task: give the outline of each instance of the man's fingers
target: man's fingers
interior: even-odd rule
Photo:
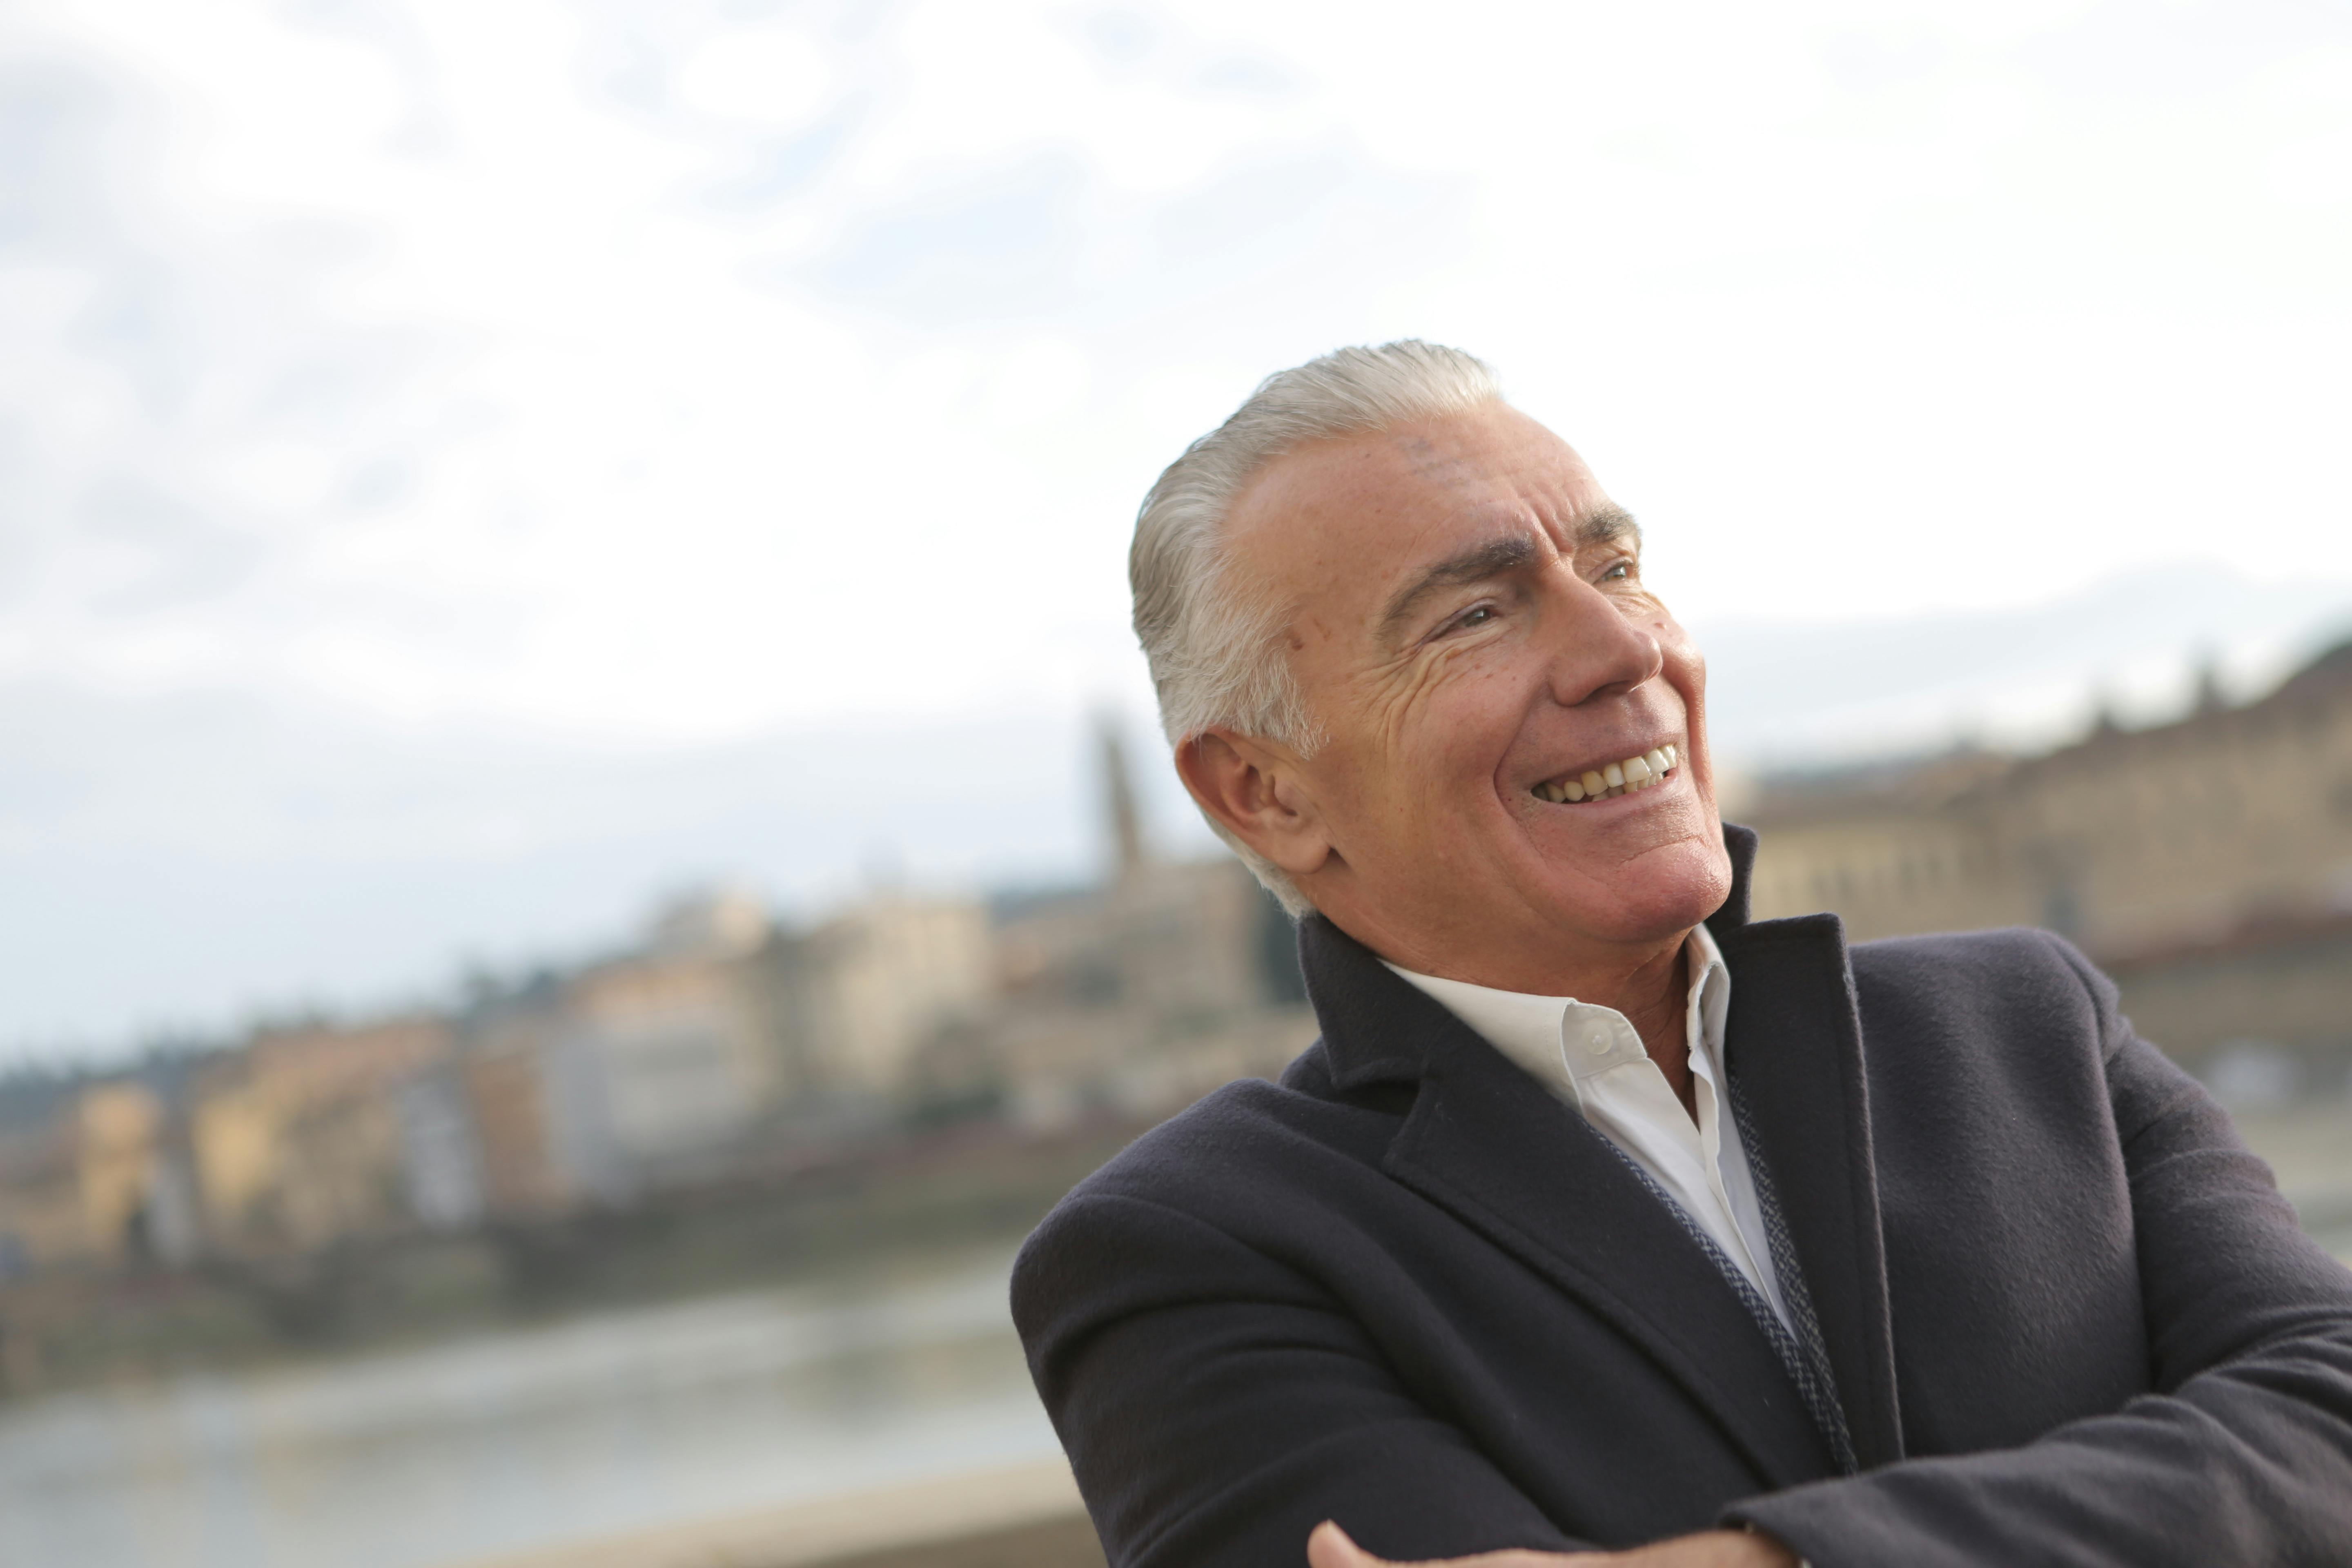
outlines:
[[[1334,1521],[1325,1520],[1310,1532],[1307,1544],[1307,1555],[1309,1568],[1390,1568],[1389,1564],[1360,1548]]]
[[[1373,1556],[1358,1546],[1334,1521],[1326,1520],[1311,1531],[1307,1543],[1307,1556],[1310,1568],[1389,1568],[1384,1560]]]
[[[1456,1559],[1415,1563],[1392,1563],[1370,1553],[1354,1542],[1335,1521],[1326,1520],[1310,1532],[1306,1548],[1309,1568],[1568,1568],[1579,1564],[1598,1564],[1610,1560],[1603,1555],[1590,1553],[1565,1554],[1525,1550],[1510,1550]]]

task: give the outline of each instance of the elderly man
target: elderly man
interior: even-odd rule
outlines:
[[[2212,1103],[2119,1017],[2111,986],[2057,938],[2022,931],[1846,946],[1833,916],[1753,923],[1742,888],[1754,838],[1717,821],[1699,654],[1643,578],[1640,532],[1568,446],[1502,401],[1486,366],[1458,352],[1410,342],[1335,354],[1276,376],[1166,471],[1143,505],[1131,557],[1137,618],[1182,780],[1212,823],[1294,912],[1321,1039],[1273,1083],[1234,1084],[1147,1135],[1068,1196],[1024,1249],[1013,1300],[1033,1369],[1115,1564],[1317,1566],[1496,1553],[1490,1564],[1792,1565],[2352,1563],[2352,1277],[2315,1248]]]

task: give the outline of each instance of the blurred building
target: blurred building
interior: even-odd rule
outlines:
[[[101,1208],[84,1193],[79,1104],[86,1083],[28,1072],[0,1084],[0,1280],[17,1278],[39,1268],[114,1260],[121,1253],[124,1237],[117,1231],[99,1235],[91,1227],[92,1213]]]
[[[191,1142],[206,1234],[213,1244],[229,1251],[306,1249],[341,1239],[402,1229],[417,1219],[403,1090],[422,1073],[446,1067],[453,1054],[454,1032],[444,1018],[416,1016],[349,1026],[323,1025],[266,1031],[197,1075],[190,1113]]]
[[[93,1083],[79,1096],[75,1121],[76,1173],[87,1230],[94,1253],[109,1260],[186,1262],[200,1249],[202,1228],[184,1138],[164,1090],[135,1078]]]
[[[2015,923],[2047,925],[2100,952],[2123,952],[2193,937],[2218,939],[2251,919],[2334,910],[2352,901],[2352,643],[2305,667],[2263,700],[2233,709],[2209,702],[2177,722],[2129,732],[2105,724],[2077,744],[2024,761],[1964,753],[1921,764],[1780,781],[1746,815],[1763,835],[1754,889],[1759,915],[1835,908],[1857,936]]]
[[[2122,990],[2126,1008],[2138,1031],[2196,1070],[2228,1102],[2239,1108],[2277,1107],[2308,1096],[2352,1093],[2352,911],[2252,919],[2223,936],[2107,957],[2105,967]]]
[[[460,1047],[455,1071],[461,1076],[465,1105],[474,1139],[473,1162],[478,1174],[480,1205],[486,1215],[528,1219],[562,1213],[587,1194],[582,1173],[562,1161],[549,1069],[564,1029],[561,980],[543,973],[511,990],[478,996],[458,1019]]]
[[[772,933],[764,910],[741,894],[719,893],[683,901],[662,913],[643,950],[596,963],[564,978],[547,999],[551,1014],[538,1040],[546,1154],[559,1189],[608,1204],[624,1203],[649,1190],[709,1178],[740,1156],[740,1145],[783,1089],[776,1023],[762,959]]]
[[[0,1089],[0,1280],[47,1266],[183,1263],[196,1255],[203,1237],[178,1091],[186,1074],[166,1070],[41,1080],[27,1079]]]
[[[778,931],[756,898],[722,890],[679,900],[658,914],[646,940],[634,950],[478,1003],[464,1018],[448,1113],[425,1122],[470,1131],[483,1213],[525,1218],[586,1205],[614,1205],[765,1166],[797,1139],[851,1136],[893,1122],[920,1048],[942,1028],[985,1007],[992,970],[985,910],[973,901],[887,895],[860,903],[804,931]]]
[[[986,909],[975,900],[885,896],[870,899],[805,932],[777,942],[770,960],[770,981],[780,1017],[783,1065],[797,1093],[836,1103],[896,1100],[909,1090],[922,1049],[940,1033],[979,1016],[990,1005],[993,979],[992,939]]]
[[[939,1043],[938,1087],[948,1093],[992,1085],[1018,1123],[1045,1128],[1101,1110],[1136,1117],[1164,1114],[1236,1078],[1270,1076],[1313,1041],[1317,1029],[1297,973],[1292,923],[1236,860],[1221,859],[1152,866],[1108,888],[1046,900],[1010,912],[999,932],[1000,994],[997,1005],[971,1030]]]
[[[2084,741],[2031,759],[1967,752],[1923,763],[1774,781],[1744,816],[1762,834],[1753,892],[1759,917],[1835,910],[1856,938],[2014,924],[2042,925],[2074,939],[2118,977],[2141,1030],[2194,1066],[2262,1051],[2288,1063],[2272,1075],[2336,1077],[2352,1054],[2352,642],[2326,652],[2260,700],[2231,708],[2208,681],[2195,710],[2175,722],[2128,731],[2105,721]]]
[[[69,1121],[46,1113],[37,1120],[16,1116],[0,1127],[0,1283],[20,1278],[34,1271],[100,1258],[98,1241],[89,1233],[87,1207],[80,1193]]]
[[[1270,1075],[1313,1040],[1316,1031],[1297,968],[1293,923],[1234,858],[1171,864],[1150,855],[1116,727],[1105,722],[1100,740],[1101,798],[1112,866],[1101,886],[1003,900],[995,931],[995,1000],[986,1013],[934,1038],[920,1070],[922,1091],[936,1105],[996,1103],[1024,1126],[1045,1128],[1097,1112],[1138,1116],[1162,1114],[1236,1077]]]
[[[271,1028],[169,1074],[0,1086],[0,1276],[58,1263],[281,1259],[431,1231],[536,1225],[726,1182],[780,1179],[812,1158],[941,1119],[992,1118],[1039,1130],[1092,1115],[1157,1116],[1236,1076],[1274,1072],[1313,1038],[1289,921],[1234,859],[1168,864],[1151,856],[1115,730],[1104,729],[1100,756],[1110,868],[1101,886],[983,902],[880,892],[801,930],[778,929],[756,897],[722,889],[671,902],[626,951],[510,985],[483,983],[449,1013]]]

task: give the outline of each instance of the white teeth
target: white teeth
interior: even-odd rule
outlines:
[[[1660,784],[1683,761],[1678,746],[1666,742],[1645,752],[1591,772],[1534,785],[1531,793],[1547,803],[1562,804],[1614,797]]]

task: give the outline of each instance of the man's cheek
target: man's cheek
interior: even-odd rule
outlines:
[[[1439,651],[1401,666],[1380,683],[1372,697],[1371,725],[1384,756],[1400,768],[1431,763],[1429,738],[1447,736],[1456,730],[1454,709],[1458,706],[1458,683],[1455,679],[1454,658],[1450,653]]]

